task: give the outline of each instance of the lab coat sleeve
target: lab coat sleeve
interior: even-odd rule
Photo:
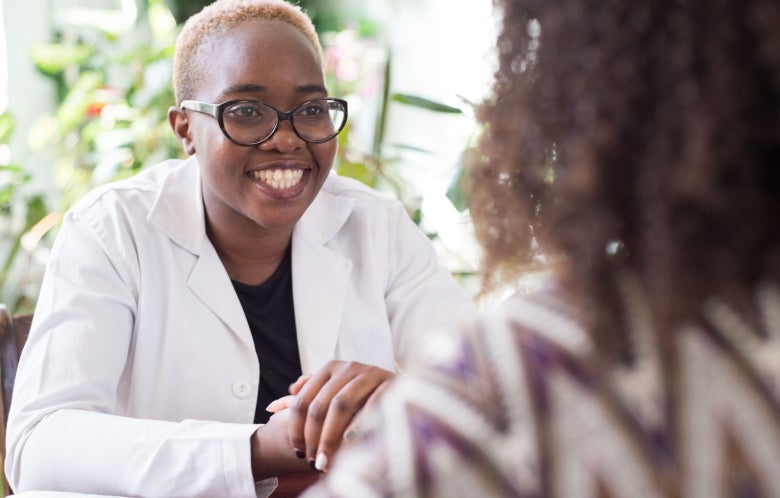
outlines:
[[[419,340],[434,329],[449,328],[454,324],[475,318],[478,312],[474,301],[455,280],[449,270],[441,263],[431,242],[409,217],[401,205],[397,204],[391,223],[394,232],[389,238],[388,272],[389,278],[385,298],[398,364],[402,368],[408,357],[416,348]]]
[[[132,336],[138,277],[134,276],[132,246],[111,247],[111,239],[96,231],[97,227],[68,214],[53,249],[40,295],[30,335],[20,360],[7,431],[7,478],[17,492],[35,489],[72,491],[107,495],[188,497],[193,496],[248,497],[257,495],[250,468],[250,436],[258,426],[193,420],[173,421],[144,420],[119,415],[117,391],[127,362]]]

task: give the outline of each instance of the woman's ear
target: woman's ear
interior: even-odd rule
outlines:
[[[188,115],[185,111],[177,106],[171,106],[168,111],[168,119],[174,133],[182,148],[186,154],[191,155],[196,153],[194,142],[191,136]]]

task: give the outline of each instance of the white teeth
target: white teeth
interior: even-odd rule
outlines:
[[[253,171],[252,173],[255,179],[258,179],[263,182],[276,189],[287,189],[299,183],[303,175],[303,170],[299,169],[275,169],[273,170],[265,170]]]

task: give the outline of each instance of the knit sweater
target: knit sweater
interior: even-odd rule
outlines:
[[[703,309],[700,319],[677,330],[662,351],[649,314],[638,295],[625,296],[635,360],[629,366],[600,362],[582,328],[553,292],[511,297],[500,307],[458,332],[436,334],[418,353],[411,371],[401,376],[385,394],[377,408],[362,415],[356,424],[360,436],[341,451],[327,477],[304,497],[564,497],[568,498],[667,497],[693,498],[780,497],[780,293],[775,286],[763,286],[755,294],[761,324],[751,326],[725,304],[713,298]]]

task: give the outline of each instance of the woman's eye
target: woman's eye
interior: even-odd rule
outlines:
[[[299,113],[300,114],[307,117],[317,117],[327,112],[327,110],[324,104],[311,104],[304,107]]]
[[[225,112],[226,116],[239,119],[241,118],[258,117],[262,117],[263,113],[258,105],[246,103],[245,103],[229,107]]]

